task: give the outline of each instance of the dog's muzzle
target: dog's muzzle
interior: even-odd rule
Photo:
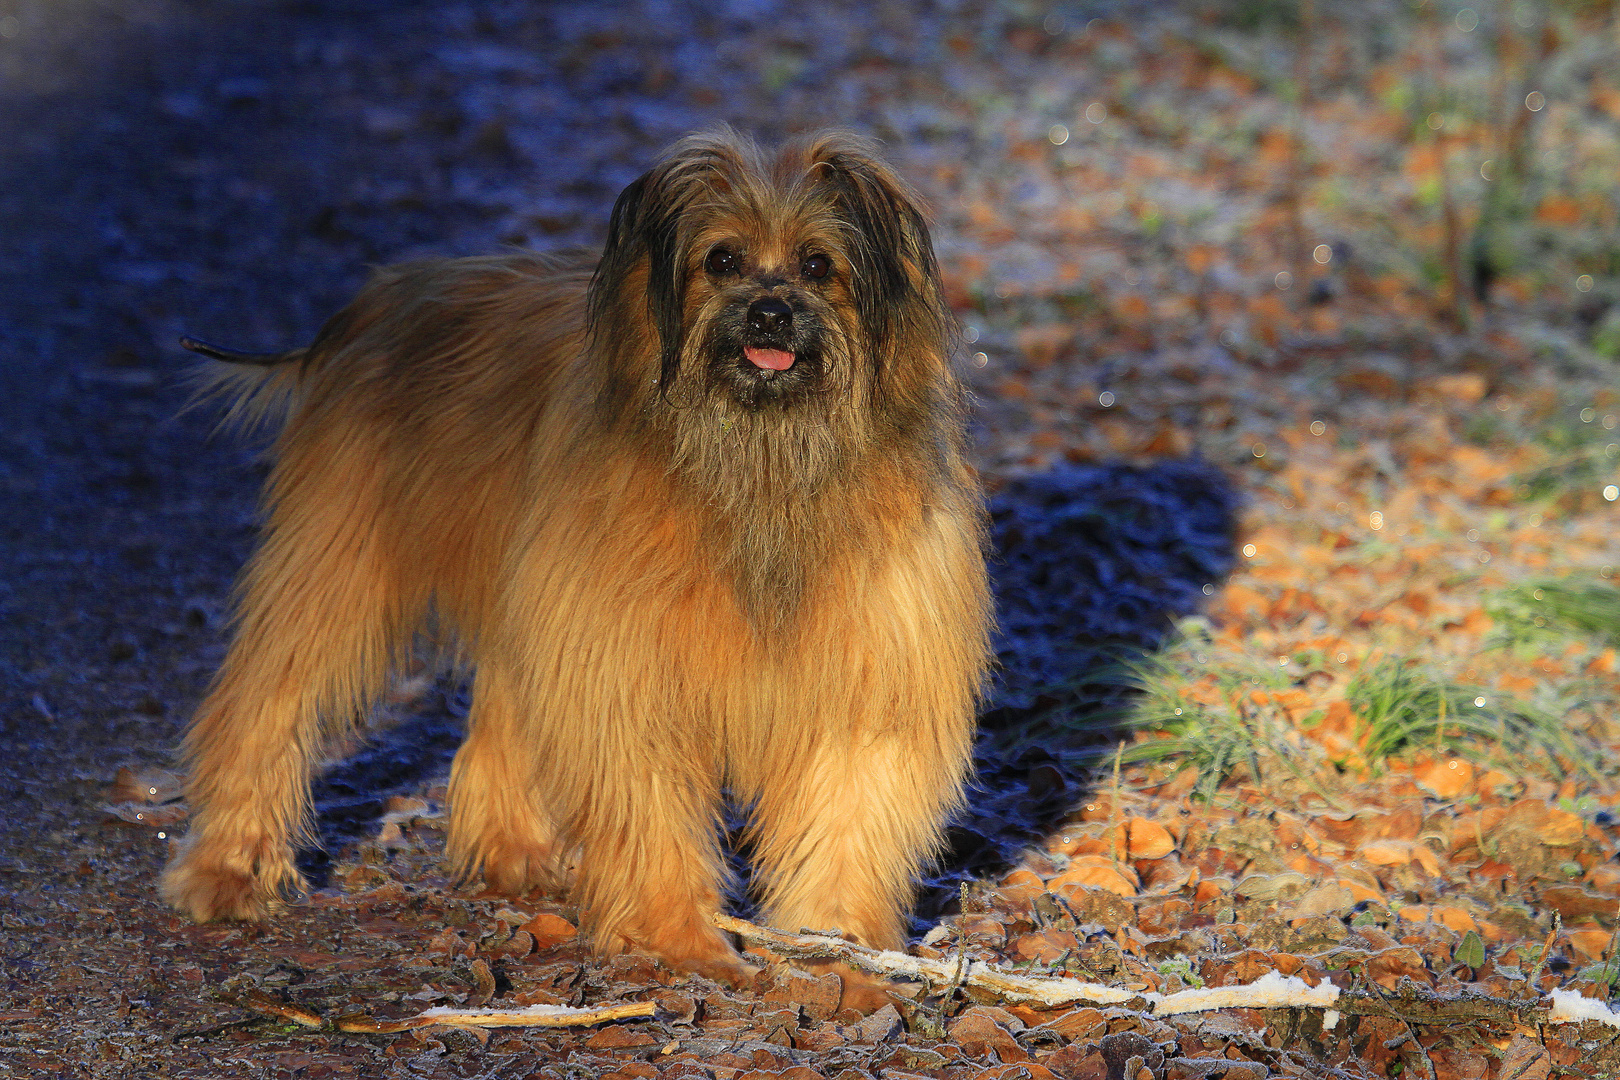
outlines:
[[[751,303],[747,311],[746,320],[751,336],[766,340],[784,337],[792,331],[793,309],[784,301],[776,297],[761,297]],[[749,345],[744,348],[745,357],[759,369],[773,371],[784,371],[792,367],[796,359],[795,353],[787,350],[757,345]]]

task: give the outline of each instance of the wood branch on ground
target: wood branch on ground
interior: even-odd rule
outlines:
[[[330,1020],[312,1011],[280,1001],[264,991],[254,989],[227,999],[248,1009],[305,1027],[356,1033],[386,1034],[433,1026],[478,1028],[499,1027],[583,1027],[616,1020],[649,1018],[655,1015],[657,1006],[653,1001],[626,1002],[593,1008],[579,1008],[540,1004],[508,1009],[458,1009],[442,1007],[429,1009],[413,1016],[396,1019],[381,1019],[361,1014],[346,1014]]]
[[[355,1015],[340,1017],[335,1023],[337,1030],[350,1032],[389,1033],[430,1026],[445,1026],[479,1028],[492,1027],[577,1027],[624,1019],[650,1018],[656,1014],[656,1002],[623,1002],[596,1008],[577,1008],[541,1004],[512,1009],[467,1009],[437,1008],[427,1010],[415,1016],[397,1020],[381,1020]]]
[[[1339,1014],[1393,1017],[1409,1024],[1440,1025],[1477,1021],[1520,1027],[1590,1020],[1620,1028],[1620,1016],[1603,1003],[1566,990],[1516,1001],[1479,993],[1437,994],[1404,979],[1393,991],[1349,989],[1325,981],[1314,987],[1301,978],[1269,972],[1249,984],[1187,990],[1169,994],[1138,993],[1064,977],[1023,975],[967,958],[936,960],[869,948],[832,935],[802,932],[793,935],[718,913],[712,918],[716,926],[776,955],[794,959],[835,960],[867,973],[895,980],[922,981],[932,995],[962,988],[990,994],[1010,1004],[1053,1007],[1074,1004],[1115,1004],[1140,1002],[1144,1013],[1159,1016],[1233,1008],[1323,1008],[1327,1027],[1333,1026]]]

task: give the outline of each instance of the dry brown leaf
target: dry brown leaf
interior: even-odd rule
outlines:
[[[114,779],[103,795],[111,803],[161,804],[180,798],[184,793],[185,775],[173,771],[151,768],[136,770],[127,766],[118,768]]]
[[[1127,822],[1129,854],[1132,860],[1150,860],[1162,858],[1176,849],[1175,839],[1164,826],[1145,818],[1133,817]]]
[[[1007,875],[996,890],[1010,905],[1026,905],[1047,890],[1043,878],[1026,869],[1018,869]]]
[[[1592,868],[1589,872],[1586,879],[1592,888],[1611,896],[1620,895],[1620,866],[1613,863],[1600,863]]]
[[[1172,855],[1156,860],[1145,860],[1137,863],[1135,868],[1144,888],[1160,892],[1175,890],[1191,885],[1199,878],[1199,872],[1195,867],[1184,864],[1176,856]]]
[[[1574,929],[1566,933],[1571,947],[1583,960],[1595,961],[1604,959],[1608,953],[1614,938],[1613,931],[1598,929]]]
[[[1502,1056],[1500,1075],[1518,1080],[1549,1080],[1552,1074],[1553,1062],[1545,1047],[1537,1039],[1526,1036],[1515,1036]]]
[[[1593,917],[1611,919],[1615,918],[1617,905],[1614,897],[1573,884],[1556,884],[1543,887],[1540,891],[1540,898],[1543,903],[1556,909],[1567,923]]]
[[[1472,914],[1465,909],[1451,905],[1435,904],[1431,910],[1433,921],[1461,934],[1471,930],[1476,931],[1480,928]]]
[[[532,935],[537,950],[541,951],[552,948],[575,937],[578,932],[576,927],[565,919],[552,913],[543,912],[536,915],[528,922],[522,925],[519,929]]]
[[[1339,883],[1349,890],[1355,902],[1361,902],[1365,901],[1382,904],[1386,903],[1386,899],[1380,889],[1356,880],[1341,877]]]
[[[1459,401],[1472,404],[1483,400],[1488,390],[1488,384],[1484,376],[1473,372],[1434,376],[1423,381],[1420,387],[1442,401]]]
[[[143,802],[132,802],[104,806],[103,810],[110,815],[128,823],[160,828],[175,825],[185,820],[189,815],[189,807],[183,803],[170,803],[166,805],[155,805]]]
[[[1374,866],[1402,866],[1408,864],[1414,860],[1416,844],[1410,841],[1386,839],[1372,841],[1364,845],[1357,851],[1356,855]]]
[[[1104,856],[1088,855],[1074,858],[1068,870],[1047,882],[1048,891],[1061,895],[1069,895],[1078,890],[1099,889],[1125,896],[1135,896],[1139,890],[1139,882],[1133,870]]]
[[[1449,757],[1436,759],[1422,758],[1414,763],[1412,774],[1414,782],[1443,799],[1455,799],[1473,790],[1476,772],[1471,764],[1459,758]]]
[[[1381,986],[1392,990],[1404,976],[1423,986],[1432,985],[1433,977],[1426,967],[1423,957],[1416,949],[1406,946],[1395,946],[1383,950],[1369,957],[1365,964],[1368,975]]]
[[[1055,930],[1047,930],[1024,934],[1012,940],[1011,947],[1013,954],[1022,960],[1031,960],[1043,963],[1051,963],[1059,959],[1067,952],[1078,947],[1078,941],[1073,933]]]
[[[1585,823],[1579,816],[1539,800],[1522,800],[1510,808],[1503,821],[1503,828],[1513,827],[1532,833],[1543,843],[1554,847],[1572,846],[1581,842],[1585,835]]]
[[[960,1045],[965,1053],[977,1057],[993,1049],[1003,1061],[1028,1061],[1028,1055],[1013,1037],[1015,1033],[1024,1029],[1023,1022],[1003,1008],[979,1005],[965,1010],[947,1029],[951,1039]]]

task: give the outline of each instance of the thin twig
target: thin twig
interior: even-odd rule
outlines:
[[[945,961],[868,948],[837,937],[812,933],[790,934],[717,913],[711,920],[718,927],[784,958],[830,960],[889,979],[922,981],[933,995],[963,987],[1013,1003],[1055,1006],[1084,1003],[1118,1004],[1139,1001],[1143,1011],[1158,1016],[1231,1008],[1322,1008],[1350,1015],[1394,1017],[1409,1025],[1425,1026],[1480,1022],[1508,1027],[1549,1023],[1549,999],[1513,1002],[1483,994],[1441,994],[1415,987],[1408,997],[1389,999],[1375,985],[1371,992],[1341,991],[1327,981],[1313,988],[1300,979],[1275,976],[1247,985],[1184,991],[1166,995],[1139,993],[1065,977],[1024,975],[957,955]]]
[[[225,995],[225,999],[248,1009],[313,1029],[376,1034],[394,1033],[429,1026],[445,1026],[475,1028],[520,1026],[527,1027],[566,1027],[587,1026],[614,1020],[652,1017],[656,1012],[656,1001],[626,1002],[595,1008],[577,1008],[549,1005],[535,1005],[511,1009],[466,1009],[432,1008],[410,1017],[390,1020],[359,1014],[348,1014],[329,1020],[316,1012],[280,1001],[262,990],[250,989],[238,995]]]
[[[1552,914],[1552,928],[1538,956],[1536,964],[1529,978],[1529,985],[1532,991],[1539,993],[1538,980],[1561,927],[1561,914],[1555,909]]]
[[[305,1027],[320,1028],[324,1022],[320,1015],[309,1010],[279,1000],[264,991],[250,987],[238,995],[227,995],[226,999],[261,1014],[276,1017]]]

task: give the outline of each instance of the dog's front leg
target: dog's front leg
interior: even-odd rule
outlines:
[[[522,762],[510,770],[530,769],[556,831],[555,849],[575,858],[574,896],[599,954],[640,949],[683,969],[737,984],[752,973],[710,920],[721,903],[722,858],[718,838],[721,779],[707,692],[674,643],[706,640],[691,630],[671,628],[671,610],[655,596],[625,604],[620,593],[570,592],[567,571],[526,573],[509,609],[523,614],[497,640],[491,656],[505,671],[522,672],[510,680],[514,718],[521,718],[503,745]],[[465,791],[451,796],[456,812],[479,805]],[[485,880],[508,874],[485,857]],[[527,588],[559,590],[525,600]],[[470,835],[472,826],[456,823],[452,835]],[[595,583],[603,576],[590,567],[582,576]]]

